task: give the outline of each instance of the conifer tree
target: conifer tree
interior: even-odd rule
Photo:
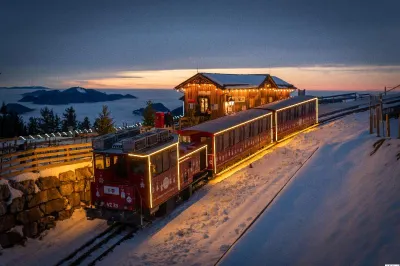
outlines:
[[[55,132],[60,130],[60,126],[61,120],[59,116],[54,114],[53,108],[52,110],[47,107],[40,109],[41,116],[42,116],[39,120],[39,128],[41,133],[50,133]]]
[[[79,124],[79,129],[82,130],[86,130],[84,129],[89,130],[91,128],[91,124],[89,118],[87,117],[85,117],[83,121],[80,123]]]
[[[3,116],[7,114],[7,108],[5,104],[5,102],[3,102],[1,108],[0,107],[0,112]]]
[[[62,131],[68,131],[68,128],[71,127],[74,129],[78,128],[77,127],[76,113],[73,107],[72,106],[68,108],[67,108],[63,114],[62,129]]]
[[[39,123],[38,119],[34,117],[30,117],[29,120],[27,127],[28,133],[28,134],[33,135],[38,134],[39,132]]]
[[[150,100],[146,103],[147,105],[143,112],[143,125],[145,126],[149,126],[153,127],[155,122],[155,112],[152,106],[152,102]]]
[[[95,126],[99,135],[102,135],[110,133],[115,132],[114,124],[113,120],[110,116],[110,112],[107,105],[103,105],[102,110],[95,122]]]

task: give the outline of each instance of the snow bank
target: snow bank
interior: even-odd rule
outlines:
[[[79,163],[67,165],[56,167],[50,167],[46,169],[42,170],[37,173],[30,172],[21,174],[14,177],[8,179],[13,180],[19,182],[26,180],[35,180],[41,177],[54,176],[58,177],[60,173],[66,172],[70,170],[74,171],[75,169],[89,166],[90,167],[92,166],[92,162],[82,162],[84,163]]]
[[[84,243],[93,237],[99,234],[108,227],[106,222],[102,220],[94,220],[90,221],[86,219],[86,215],[84,209],[76,210],[75,211],[70,219],[57,222],[57,226],[54,228],[49,230],[46,236],[42,239],[28,239],[25,247],[20,246],[16,246],[11,249],[2,250],[3,255],[0,255],[0,266],[12,266],[16,265],[20,266],[35,265],[41,265],[45,266],[52,265],[56,265],[60,260],[74,251]],[[20,228],[16,228],[15,230],[20,230]]]
[[[267,263],[273,265],[321,265],[325,264],[346,265],[382,265],[400,262],[400,218],[400,198],[398,189],[400,185],[400,161],[396,158],[400,151],[400,140],[386,140],[376,153],[370,156],[374,144],[378,139],[364,133],[353,135],[342,142],[337,140],[322,147],[311,163],[301,170],[294,181],[278,199],[231,250],[220,265],[263,265]]]

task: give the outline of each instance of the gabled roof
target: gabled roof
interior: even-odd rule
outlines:
[[[277,77],[266,74],[232,74],[210,73],[198,73],[192,77],[175,87],[177,89],[182,86],[191,81],[196,77],[201,76],[213,83],[218,87],[222,89],[238,89],[257,88],[261,86],[270,79],[279,88],[294,88],[294,86]]]
[[[204,76],[218,84],[222,87],[231,86],[239,86],[243,85],[247,86],[258,87],[267,79],[269,75],[267,74],[229,74],[207,73],[200,73]]]

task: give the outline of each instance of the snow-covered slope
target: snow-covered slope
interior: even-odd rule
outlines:
[[[320,148],[317,155],[300,171],[292,183],[271,207],[262,216],[230,251],[220,265],[378,265],[382,265],[400,262],[400,196],[399,192],[400,182],[400,140],[395,139],[387,140],[372,156],[373,144],[378,140],[364,133],[348,136],[342,141],[335,141]]]

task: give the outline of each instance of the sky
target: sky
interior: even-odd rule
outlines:
[[[245,73],[268,73],[276,75],[302,89],[349,90],[375,90],[400,84],[400,0],[372,0],[253,0],[249,1],[193,0],[145,0],[141,1],[131,0],[71,0],[67,1],[51,0],[0,0],[0,86],[45,86],[53,88],[67,88],[73,86],[92,88],[172,88],[198,72]]]

